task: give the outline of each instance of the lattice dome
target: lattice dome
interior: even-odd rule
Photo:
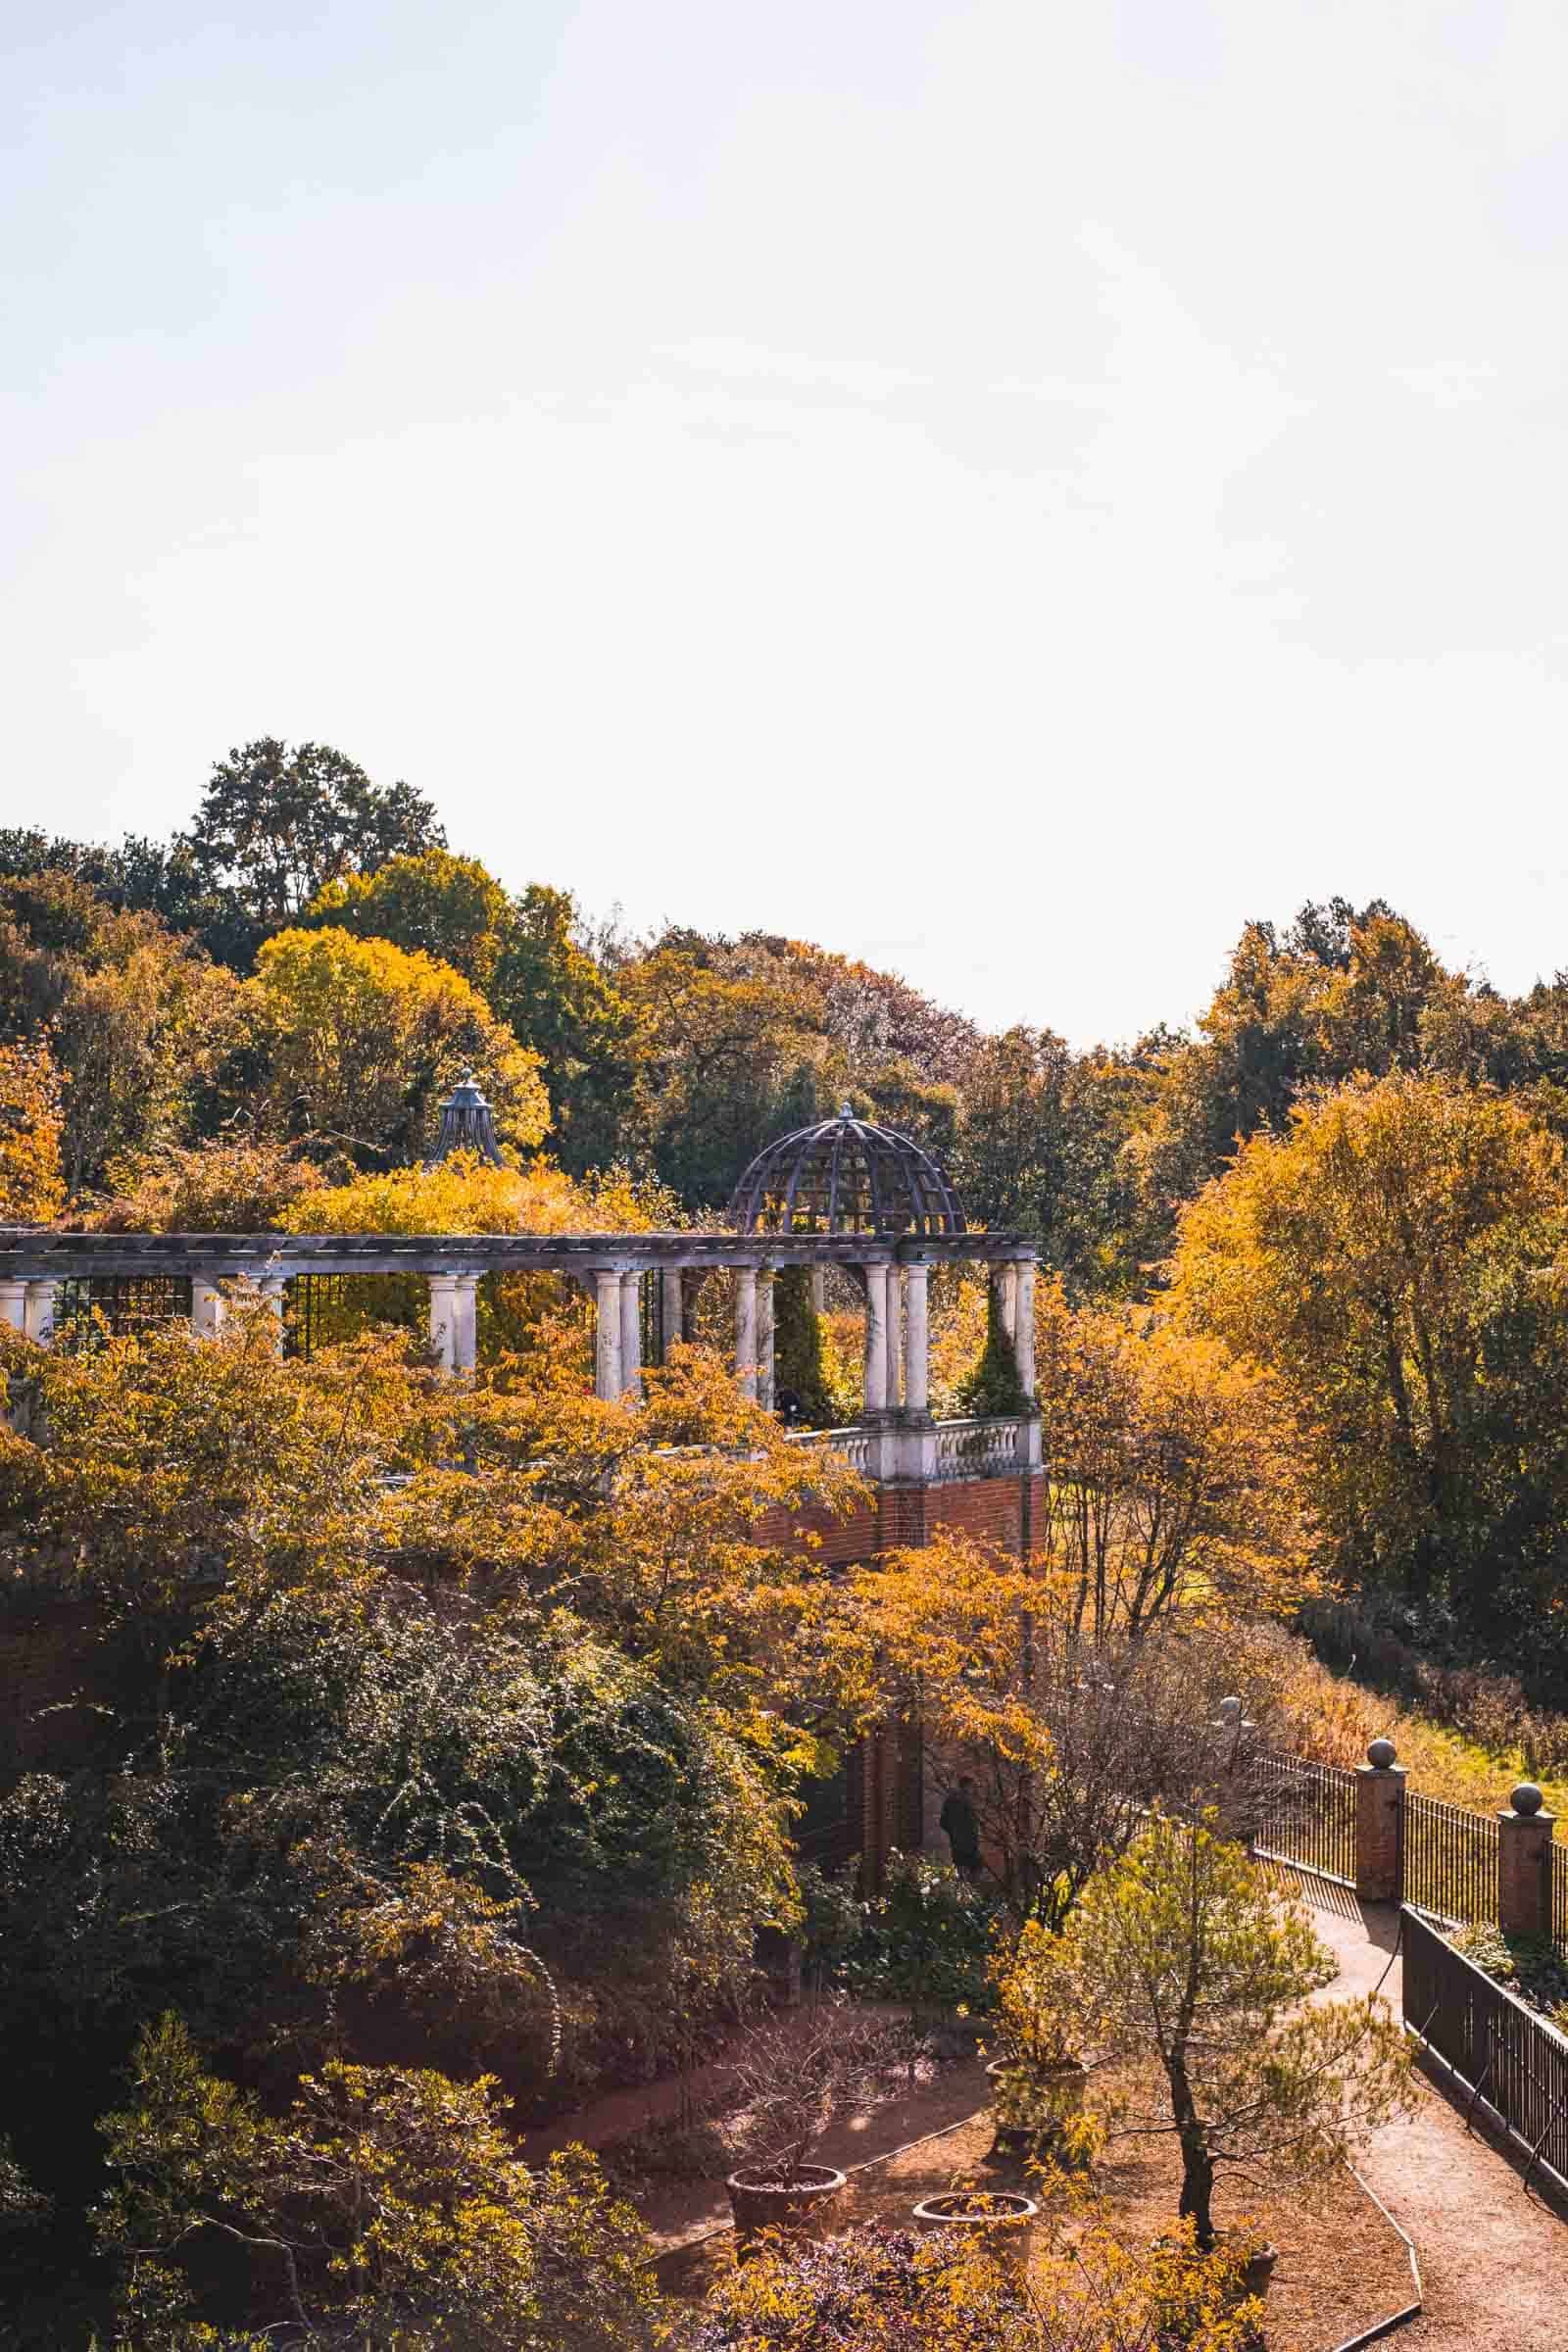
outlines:
[[[846,1103],[838,1117],[779,1138],[760,1152],[741,1177],[730,1203],[729,1220],[738,1232],[836,1233],[862,1232],[886,1236],[956,1234],[966,1230],[964,1216],[948,1176],[938,1161],[909,1139],[854,1117]]]

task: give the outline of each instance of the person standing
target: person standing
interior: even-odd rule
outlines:
[[[978,1877],[981,1865],[978,1824],[973,1801],[974,1784],[972,1777],[965,1775],[960,1778],[957,1788],[947,1794],[941,1810],[938,1823],[948,1838],[953,1865],[961,1876],[971,1882]]]

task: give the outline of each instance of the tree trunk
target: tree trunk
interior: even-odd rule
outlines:
[[[1194,2222],[1196,2246],[1199,2252],[1206,2254],[1213,2250],[1216,2238],[1210,2211],[1215,2168],[1206,2148],[1203,2133],[1200,2130],[1190,2134],[1186,2130],[1181,2134],[1183,2177],[1178,2209],[1180,2219]]]

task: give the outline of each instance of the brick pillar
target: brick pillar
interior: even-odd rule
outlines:
[[[1370,1743],[1367,1763],[1357,1770],[1355,1882],[1357,1898],[1363,1901],[1397,1901],[1401,1898],[1403,1824],[1405,1770],[1396,1764],[1394,1742],[1382,1738]]]
[[[1552,1838],[1554,1816],[1544,1808],[1542,1789],[1532,1784],[1522,1784],[1513,1790],[1512,1808],[1499,1814],[1498,1924],[1504,1936],[1550,1938],[1552,1917]]]

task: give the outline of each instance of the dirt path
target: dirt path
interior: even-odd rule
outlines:
[[[1425,2314],[1396,2340],[1421,2352],[1564,2352],[1568,2345],[1568,2217],[1522,2183],[1523,2165],[1477,2131],[1466,2132],[1462,2110],[1423,2079],[1419,2110],[1411,2120],[1386,2127],[1357,2165],[1372,2188],[1415,2242],[1422,2275]],[[1390,1906],[1358,1907],[1353,1898],[1301,1882],[1298,1890],[1312,1902],[1317,1930],[1341,1962],[1337,1991],[1369,1991],[1379,1984],[1397,2007],[1400,1986],[1396,1945],[1398,1913]]]

